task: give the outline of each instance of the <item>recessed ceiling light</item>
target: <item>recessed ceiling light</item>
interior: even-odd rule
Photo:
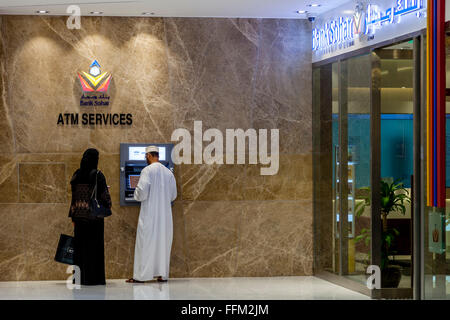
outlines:
[[[153,15],[156,13],[152,12],[143,12],[142,15]]]
[[[89,13],[93,14],[103,14],[103,12],[97,11],[94,11]]]
[[[297,10],[299,11],[295,11],[299,14],[304,14],[308,12],[305,10]]]
[[[39,10],[37,11],[36,12],[36,13],[43,14],[49,13],[49,11],[45,10]]]
[[[312,7],[319,7],[322,5],[318,4],[310,4],[307,6]]]

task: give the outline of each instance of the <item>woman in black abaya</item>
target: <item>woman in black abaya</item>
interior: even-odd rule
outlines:
[[[111,208],[111,201],[105,177],[102,172],[97,170],[99,156],[99,152],[95,149],[87,149],[84,153],[80,164],[80,168],[76,170],[71,180],[72,198],[70,211],[69,215],[74,223],[74,264],[80,267],[81,285],[105,285],[104,241],[104,223],[103,219],[94,219],[90,218],[89,202],[93,192],[96,180],[97,178],[97,198],[106,208]]]

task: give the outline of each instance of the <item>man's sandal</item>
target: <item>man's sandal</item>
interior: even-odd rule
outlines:
[[[136,279],[131,278],[125,281],[128,283],[144,283],[144,281],[134,280]]]

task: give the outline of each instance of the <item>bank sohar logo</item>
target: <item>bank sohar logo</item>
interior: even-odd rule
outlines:
[[[360,2],[358,2],[355,7],[355,10],[353,16],[353,33],[356,35],[360,35],[364,34],[365,28],[365,14],[366,14],[364,5]]]
[[[112,75],[108,72],[101,72],[101,66],[95,59],[90,66],[89,73],[82,71],[83,72],[78,72],[78,76],[82,87],[83,92],[107,92],[111,81]]]

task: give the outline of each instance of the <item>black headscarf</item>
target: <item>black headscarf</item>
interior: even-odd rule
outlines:
[[[95,169],[97,169],[99,157],[99,153],[97,149],[93,148],[89,148],[84,152],[80,163],[80,167],[74,174],[71,181],[71,184],[82,183],[91,183],[89,174]]]
[[[99,153],[97,149],[91,148],[85,151],[81,160],[80,165],[80,170],[86,172],[90,173],[93,169],[97,169],[99,157]]]

